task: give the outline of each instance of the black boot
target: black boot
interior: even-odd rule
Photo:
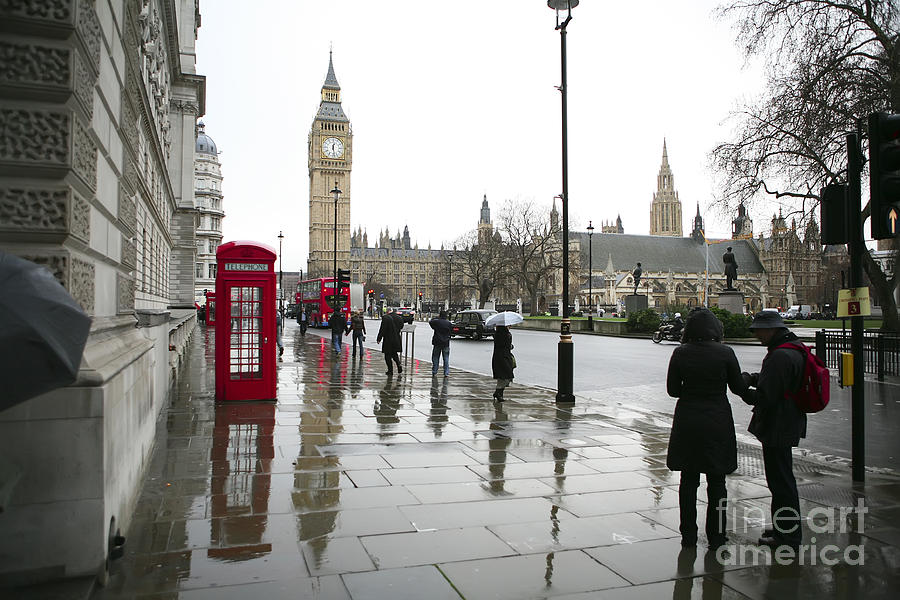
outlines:
[[[503,396],[504,392],[504,389],[496,389],[493,395],[496,400],[498,401],[502,401],[504,400]]]

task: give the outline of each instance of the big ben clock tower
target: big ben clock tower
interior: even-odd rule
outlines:
[[[352,134],[350,122],[341,106],[340,88],[334,72],[332,57],[330,52],[326,79],[321,91],[320,106],[309,133],[308,148],[308,164],[310,184],[309,195],[309,248],[308,271],[309,277],[331,277],[333,272],[335,220],[335,203],[331,190],[336,187],[342,191],[337,208],[337,268],[349,268],[350,242],[350,210],[351,190],[350,175],[352,163]]]

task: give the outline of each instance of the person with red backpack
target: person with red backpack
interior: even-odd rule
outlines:
[[[774,548],[785,545],[791,547],[797,554],[802,538],[798,490],[792,468],[792,448],[798,446],[800,439],[806,436],[807,420],[806,415],[794,398],[802,388],[806,358],[809,351],[796,336],[788,330],[779,314],[773,311],[764,311],[755,315],[750,327],[755,337],[769,349],[758,373],[741,373],[749,389],[741,396],[745,403],[753,406],[751,420],[747,430],[761,442],[767,484],[772,496],[771,506],[772,528],[764,531],[758,543]]]

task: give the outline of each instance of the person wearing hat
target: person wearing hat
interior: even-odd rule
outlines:
[[[775,548],[786,544],[797,552],[802,537],[798,490],[792,468],[792,450],[806,434],[806,415],[785,394],[800,388],[804,365],[804,355],[789,348],[778,348],[783,344],[802,345],[797,336],[788,330],[779,314],[773,311],[764,311],[755,315],[750,328],[757,339],[769,349],[758,373],[741,373],[749,388],[742,396],[743,401],[753,406],[751,420],[747,430],[761,442],[767,484],[772,495],[771,507],[772,528],[764,531],[758,543]]]

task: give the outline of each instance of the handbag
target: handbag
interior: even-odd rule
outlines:
[[[517,365],[515,356],[511,354],[511,358],[512,366],[514,369],[517,368]]]

